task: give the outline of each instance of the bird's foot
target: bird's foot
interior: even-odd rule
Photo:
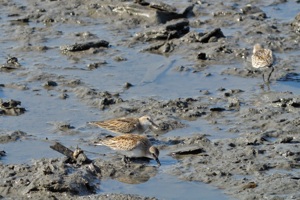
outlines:
[[[260,88],[263,90],[264,90],[265,84],[264,82],[263,84],[259,84]]]
[[[125,156],[122,158],[122,160],[125,164],[126,167],[130,167],[130,165],[131,161],[129,157]]]

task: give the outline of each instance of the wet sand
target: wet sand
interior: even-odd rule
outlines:
[[[233,1],[222,3],[218,1],[202,2],[163,1],[164,3],[140,1],[66,1],[32,1],[1,1],[0,8],[1,29],[0,72],[0,113],[1,117],[0,152],[0,198],[11,199],[177,199],[184,199],[188,193],[190,199],[299,199],[299,113],[300,109],[299,86],[299,63],[300,15],[299,2],[259,1],[251,5]],[[149,130],[145,133],[161,152],[160,159],[162,166],[157,168],[154,161],[137,160],[128,167],[122,162],[122,156],[105,147],[92,145],[98,140],[114,134],[108,131],[87,125],[85,122],[127,116],[137,116],[150,115],[159,126],[159,131]],[[252,69],[250,59],[254,43],[261,43],[274,51],[276,58],[275,71],[272,75],[270,84],[263,84],[262,74],[267,72]],[[49,147],[58,141],[72,150],[79,146],[93,162],[89,165],[71,161]]]

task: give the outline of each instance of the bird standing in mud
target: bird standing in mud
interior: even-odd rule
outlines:
[[[129,157],[133,157],[137,158],[142,157],[146,157],[152,159],[154,159],[157,163],[159,167],[161,164],[158,158],[159,154],[159,150],[154,146],[153,147],[151,143],[146,136],[135,134],[124,134],[119,136],[118,136],[108,139],[103,140],[96,144],[97,145],[104,145],[109,147],[114,150],[121,152],[125,157],[124,158],[125,163],[127,164],[128,162]]]
[[[95,125],[113,132],[118,134],[135,133],[142,133],[150,127],[153,127],[154,129],[158,129],[158,127],[153,121],[150,116],[143,116],[139,118],[130,117],[132,118],[118,118],[112,119],[105,121],[98,121],[88,122],[88,124]]]
[[[269,49],[264,49],[262,45],[260,44],[255,44],[253,48],[252,62],[252,66],[255,68],[260,69],[267,68],[271,68],[267,80],[267,82],[269,82],[272,72],[273,74],[274,68],[273,66],[274,60],[273,52]],[[263,73],[263,80],[265,83],[264,71]]]

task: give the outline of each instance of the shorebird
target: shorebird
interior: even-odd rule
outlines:
[[[106,129],[115,133],[121,134],[130,133],[142,133],[151,126],[152,127],[156,129],[158,129],[158,127],[149,116],[143,116],[139,118],[130,117],[132,118],[118,118],[112,119],[105,121],[96,121],[88,122],[88,124],[95,125],[104,129]]]
[[[161,165],[159,160],[158,158],[159,154],[159,150],[154,146],[153,147],[151,143],[146,136],[142,135],[134,134],[122,134],[124,135],[117,136],[109,139],[105,139],[95,144],[98,145],[104,145],[123,154],[125,159],[124,160],[127,165],[128,158],[133,158],[146,157],[155,160],[159,166]]]
[[[255,44],[253,48],[252,62],[252,66],[255,68],[261,69],[264,68],[271,68],[271,70],[268,76],[268,77],[267,81],[269,82],[272,72],[273,74],[274,68],[273,66],[274,60],[273,52],[269,49],[264,49],[262,45],[260,44]],[[263,81],[266,82],[264,76],[264,72],[263,75]]]

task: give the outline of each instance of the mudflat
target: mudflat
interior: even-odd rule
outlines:
[[[300,137],[299,132],[300,120],[299,71],[300,10],[299,2],[283,1],[257,1],[252,4],[234,1],[120,1],[114,0],[92,1],[39,1],[35,0],[19,1],[4,0],[0,2],[0,109],[0,198],[9,199],[181,199],[300,199],[299,184]],[[154,160],[133,159],[130,164],[125,164],[120,154],[105,147],[93,145],[100,140],[115,136],[113,132],[88,125],[89,121],[100,121],[123,117],[139,117],[149,115],[159,128],[145,130],[149,141],[159,149],[161,166],[157,166]],[[276,59],[270,83],[263,82],[262,76],[267,70],[254,69],[251,64],[252,48],[257,42],[273,51]],[[89,158],[87,162],[61,154],[51,148],[57,141],[73,152],[78,148]]]

